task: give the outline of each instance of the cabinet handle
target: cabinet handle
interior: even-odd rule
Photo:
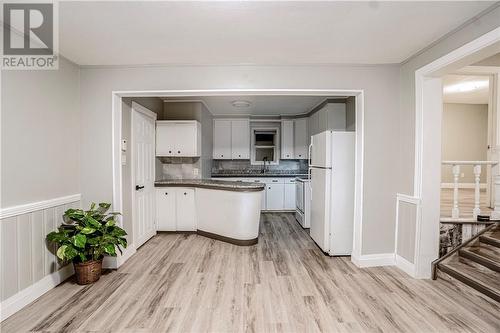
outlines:
[[[172,153],[172,151],[169,151],[169,153]]]
[[[182,151],[178,151],[179,155],[181,152]]]
[[[254,182],[260,182],[260,180],[254,180]]]
[[[241,157],[241,155],[238,155],[238,157]]]
[[[278,182],[278,180],[272,180],[272,182]]]
[[[142,186],[136,185],[135,190],[136,188],[136,192],[137,191],[141,189],[144,189],[145,186]]]
[[[187,195],[186,191],[185,193],[184,191],[184,195]]]
[[[268,189],[271,189],[271,187],[268,187]]]
[[[221,156],[222,157],[224,157],[223,153]]]
[[[165,192],[165,195],[168,195],[168,192]]]
[[[302,157],[302,155],[300,154],[297,156]]]

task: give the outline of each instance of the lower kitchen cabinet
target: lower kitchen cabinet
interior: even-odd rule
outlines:
[[[157,188],[157,230],[160,231],[196,231],[195,198],[195,190],[191,188],[185,188],[163,187],[161,188]]]
[[[295,199],[296,195],[295,184],[295,180],[288,182],[284,184],[284,210],[295,210],[296,206],[296,201]]]
[[[284,206],[284,183],[270,183],[266,185],[266,210],[283,210]]]

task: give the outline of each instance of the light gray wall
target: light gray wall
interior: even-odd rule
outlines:
[[[1,100],[1,196],[0,207],[6,207],[40,201],[80,193],[80,140],[81,142],[79,67],[61,57],[58,70],[2,71]]]
[[[122,139],[127,140],[128,149],[125,153],[126,160],[126,164],[122,166],[122,214],[123,228],[127,231],[129,241],[133,240],[132,211],[132,187],[136,184],[132,184],[131,173],[133,160],[131,154],[131,122],[132,102],[135,102],[158,114],[156,115],[161,115],[163,111],[163,102],[160,98],[148,97],[122,98]],[[156,173],[161,173],[161,164],[156,166]]]
[[[395,200],[397,166],[393,158],[383,158],[387,156],[398,156],[398,124],[399,66],[386,66],[238,66],[184,66],[129,68],[83,68],[81,77],[82,113],[83,117],[82,146],[82,190],[85,200],[112,200],[111,95],[112,91],[125,90],[209,89],[222,88],[260,89],[272,87],[296,89],[364,89],[365,107],[364,195],[364,213],[362,254],[394,252]]]
[[[349,131],[355,131],[355,97],[350,96],[346,100],[346,130]]]
[[[488,109],[488,104],[466,104],[444,103],[443,108],[442,137],[442,160],[487,160]],[[465,176],[460,178],[460,182],[465,183],[474,183],[473,166],[461,166],[461,172]],[[443,183],[453,183],[453,176],[451,170],[451,166],[442,166],[441,178]],[[486,180],[486,171],[483,166],[481,178],[483,184]]]

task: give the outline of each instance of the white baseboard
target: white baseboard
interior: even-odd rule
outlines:
[[[396,267],[397,267],[412,277],[416,277],[415,266],[414,264],[410,262],[406,259],[396,254],[395,257],[395,263]]]
[[[465,189],[473,189],[475,188],[475,184],[473,183],[459,183],[458,186],[458,188]],[[452,183],[441,183],[441,188],[449,189],[453,189],[454,188],[454,184]],[[485,183],[480,183],[480,189],[485,189],[487,188],[487,184]]]
[[[9,317],[47,292],[74,274],[73,264],[68,264],[58,271],[46,276],[32,285],[22,290],[0,303],[0,321],[2,321]]]
[[[352,257],[352,262],[357,266],[361,268],[373,267],[380,266],[390,266],[395,265],[395,257],[393,253],[384,253],[380,254],[376,254],[362,255],[358,258]]]
[[[136,249],[134,245],[133,244],[129,244],[125,250],[123,251],[123,255],[117,254],[117,257],[112,257],[108,256],[104,257],[103,262],[103,268],[113,269],[117,269],[118,268],[126,262],[132,255],[136,253]]]
[[[0,219],[11,217],[28,213],[45,209],[62,205],[71,203],[76,202],[81,200],[81,194],[76,194],[72,195],[36,202],[26,204],[4,208],[0,208]]]

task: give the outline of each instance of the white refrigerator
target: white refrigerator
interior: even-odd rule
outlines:
[[[355,150],[355,132],[326,131],[311,137],[309,169],[311,192],[311,212],[310,235],[319,247],[326,253],[333,256],[350,255],[352,251],[353,238],[354,208]]]

